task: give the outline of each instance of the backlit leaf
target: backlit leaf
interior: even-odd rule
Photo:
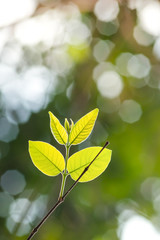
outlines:
[[[32,160],[35,166],[42,172],[47,175],[51,176],[55,176],[57,175],[64,170],[65,166],[65,161],[63,156],[56,148],[49,144],[44,142],[38,141],[29,141],[29,152]]]
[[[89,165],[94,158],[99,152],[102,148],[103,147],[90,147],[85,149],[84,149],[72,155],[68,160],[67,168],[70,175],[73,180],[77,180],[78,178],[86,167]],[[95,160],[91,165],[87,171],[82,177],[79,181],[80,182],[85,182],[90,181],[94,179],[100,175],[107,167],[111,159],[111,155],[112,151],[108,149],[105,148]]]
[[[65,129],[61,124],[57,118],[50,112],[49,111],[50,119],[50,125],[51,131],[54,137],[58,143],[66,145],[65,144],[67,143],[68,137],[67,133]]]
[[[64,126],[68,134],[70,131],[70,126],[68,121],[66,117],[65,119]]]
[[[75,145],[80,143],[84,141],[90,134],[94,126],[99,110],[96,108],[84,116],[77,122],[76,123],[73,127],[69,136],[69,141],[70,145]]]

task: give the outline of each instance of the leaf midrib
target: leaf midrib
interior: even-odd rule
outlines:
[[[87,124],[88,126],[88,124],[91,120],[93,116],[92,114],[92,116],[88,121],[86,124],[79,133],[73,140],[70,144],[72,144],[75,140],[75,139],[79,138],[78,137],[84,129],[86,126]],[[75,129],[76,125],[76,123],[74,127]],[[77,123],[78,123],[78,122],[77,121]],[[89,136],[89,135],[88,134],[88,136]]]
[[[63,143],[64,144],[66,144],[61,135],[59,131],[58,130],[57,126],[54,120],[53,119],[52,117],[53,123],[54,125]],[[59,121],[59,123],[60,123],[60,122]],[[53,132],[53,134],[54,134],[54,133]]]
[[[61,173],[62,171],[47,157],[45,157],[47,156],[43,154],[45,153],[43,153],[35,146],[34,146],[45,158],[49,160],[49,162],[55,166],[55,168],[57,168]]]
[[[85,167],[87,165],[88,166],[93,160],[92,158],[92,160],[88,162],[81,166],[80,166],[74,170],[73,170],[70,172],[68,173],[70,174],[80,169],[81,168]],[[95,162],[98,158],[97,156],[94,161]]]
[[[76,171],[84,167],[86,167],[84,166],[91,164],[89,163],[91,162],[87,163],[81,166],[76,169],[71,171],[71,172],[68,173],[71,174]]]

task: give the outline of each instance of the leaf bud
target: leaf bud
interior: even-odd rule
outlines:
[[[64,126],[68,134],[70,131],[70,126],[68,121],[66,117],[65,119]]]
[[[71,121],[70,127],[70,131],[71,131],[74,125],[74,123],[72,119],[70,117],[70,123]]]

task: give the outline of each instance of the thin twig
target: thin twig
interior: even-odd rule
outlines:
[[[48,218],[55,210],[63,201],[63,200],[61,197],[56,203],[50,210],[46,215],[40,222],[32,231],[28,238],[26,239],[29,240],[35,235],[35,234],[39,229],[41,226]]]
[[[67,191],[63,196],[63,198],[62,196],[63,202],[67,196],[71,191],[77,184],[82,177],[87,171],[91,165],[96,159],[104,149],[109,143],[108,140],[103,147],[99,152],[90,163],[83,171],[79,177],[78,178],[73,184]]]
[[[82,177],[88,170],[89,168],[96,159],[104,149],[109,143],[108,140],[103,147],[90,163],[83,171],[81,174],[78,178],[67,191],[62,197],[60,197],[53,207],[52,207],[46,215],[40,222],[32,231],[27,239],[28,240],[30,240],[35,234],[43,224],[55,210],[62,202],[64,202],[65,199],[72,190],[77,184]]]

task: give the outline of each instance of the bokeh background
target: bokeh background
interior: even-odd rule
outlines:
[[[112,159],[107,169],[100,177],[89,183],[78,184],[65,201],[46,222],[34,238],[40,240],[78,239],[89,240],[160,240],[160,82],[160,2],[155,0],[130,0],[126,1],[106,0],[68,0],[0,0],[0,240],[7,240],[26,239],[30,231],[40,220],[57,199],[61,181],[61,175],[54,178],[44,175],[34,167],[28,153],[28,140],[41,140],[52,144],[64,153],[64,148],[56,143],[50,131],[48,111],[52,111],[64,124],[64,117],[71,118],[76,122],[84,114],[97,107],[101,110],[93,132],[88,140],[78,146],[72,147],[71,154],[85,147],[98,145],[102,146],[107,138],[110,142],[109,148],[113,150]],[[68,178],[66,189],[74,182]]]

